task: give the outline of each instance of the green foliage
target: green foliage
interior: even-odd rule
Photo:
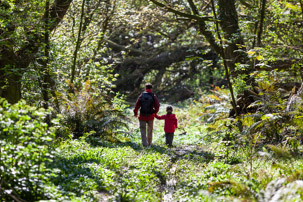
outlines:
[[[94,200],[100,197],[99,190],[102,190],[109,195],[112,200],[125,201],[157,201],[161,195],[158,191],[159,186],[165,182],[166,175],[168,167],[168,158],[165,154],[157,153],[154,149],[142,150],[136,150],[129,146],[121,144],[115,145],[110,144],[103,147],[92,147],[83,140],[72,140],[74,141],[63,142],[60,146],[54,162],[51,166],[59,171],[57,175],[53,177],[52,181],[56,186],[61,186],[62,194],[71,199],[83,197],[85,201]],[[63,197],[56,199],[63,199]]]
[[[155,121],[154,147],[142,148],[136,117],[134,123],[127,122],[130,127],[127,132],[125,111],[126,106],[123,98],[113,92],[118,76],[113,70],[124,72],[127,80],[130,73],[142,70],[133,66],[129,72],[119,64],[130,58],[139,61],[146,56],[165,54],[176,49],[192,47],[205,56],[211,52],[203,40],[193,20],[189,21],[164,11],[145,1],[85,1],[84,28],[79,32],[81,0],[75,0],[61,24],[51,36],[49,69],[52,79],[49,91],[53,93],[49,104],[57,107],[62,116],[61,127],[55,129],[47,126],[45,119],[50,113],[21,102],[10,106],[5,100],[0,100],[0,201],[22,200],[33,201],[46,199],[61,201],[102,201],[106,194],[112,201],[166,201],[168,196],[174,201],[257,201],[259,193],[272,181],[285,176],[288,182],[302,180],[302,140],[303,124],[302,107],[298,106],[295,112],[285,112],[288,92],[277,87],[281,83],[301,82],[302,52],[302,7],[294,2],[268,1],[261,47],[254,47],[260,23],[260,1],[237,1],[237,9],[241,32],[246,45],[249,62],[235,65],[238,72],[246,71],[251,65],[257,70],[249,75],[241,74],[233,80],[233,86],[238,93],[248,89],[247,80],[254,80],[258,85],[254,101],[248,108],[256,108],[256,113],[241,115],[235,119],[226,117],[231,106],[227,91],[210,85],[220,82],[223,77],[221,61],[197,57],[194,52],[183,61],[177,62],[161,70],[149,70],[136,81],[158,81],[158,89],[164,91],[171,86],[190,86],[196,92],[206,89],[212,89],[212,94],[196,93],[201,99],[174,106],[179,122],[179,128],[175,131],[174,148],[164,147],[163,122]],[[25,59],[34,57],[26,46],[38,48],[37,61],[33,62],[31,68],[22,69],[10,64],[0,69],[5,77],[15,72],[22,77],[23,92],[22,96],[33,104],[40,105],[41,97],[41,72],[37,70],[41,66],[43,44],[36,46],[34,39],[44,31],[43,20],[45,1],[21,1],[5,0],[0,2],[0,30],[1,34],[0,49],[1,55],[21,56],[22,50],[27,50]],[[172,8],[184,13],[192,13],[187,1],[164,1]],[[195,1],[200,17],[213,18],[208,5],[201,1]],[[80,43],[77,59],[74,84],[70,83],[70,69],[73,62],[77,37]],[[54,150],[53,139],[55,133],[64,139],[58,142],[58,150]],[[114,144],[125,132],[129,135],[128,142]],[[277,72],[274,65],[291,62],[291,67],[285,70],[283,65]],[[215,22],[206,20],[205,25],[207,30],[213,31]],[[77,140],[68,139],[72,133]],[[225,44],[233,40],[224,38]],[[115,42],[119,46],[113,46],[109,41]],[[262,71],[269,68],[270,72]],[[165,113],[162,107],[160,113]]]
[[[64,126],[70,129],[76,139],[82,136],[86,133],[94,132],[90,134],[92,134],[112,141],[117,141],[115,135],[119,133],[123,128],[127,128],[126,121],[125,123],[126,118],[123,114],[124,109],[127,107],[122,98],[118,95],[114,97],[109,93],[104,92],[107,88],[98,86],[97,83],[93,83],[88,80],[83,86],[82,90],[62,96],[63,104],[62,111],[63,119],[62,121]]]
[[[0,98],[0,182],[0,200],[3,201],[23,200],[30,201],[34,201],[46,198],[44,191],[44,185],[50,172],[46,165],[51,160],[53,147],[52,144],[55,134],[55,128],[47,125],[45,121],[46,117],[49,113],[43,109],[39,109],[28,105],[23,101],[13,105],[8,104],[6,100]],[[57,120],[53,120],[51,123],[56,124]]]
[[[207,133],[207,126],[198,109],[210,103],[204,101],[215,97],[207,95],[199,101],[190,104],[191,109],[187,110],[186,105],[182,107],[174,106],[175,112],[184,123],[180,122],[183,129],[177,129],[174,141],[175,147],[169,148],[164,146],[163,131],[163,122],[155,121],[154,140],[154,145],[148,148],[141,146],[140,135],[137,129],[137,117],[130,124],[131,131],[130,141],[118,143],[103,140],[88,133],[76,140],[69,139],[57,142],[56,147],[51,158],[49,150],[45,151],[41,146],[45,146],[49,149],[54,148],[40,139],[47,133],[47,126],[42,127],[36,122],[32,124],[35,128],[29,133],[17,135],[17,137],[27,137],[37,130],[44,133],[39,140],[34,138],[30,139],[31,144],[23,143],[11,135],[9,139],[1,138],[1,158],[6,162],[2,166],[11,161],[10,157],[15,155],[19,162],[24,158],[23,162],[30,160],[36,164],[39,158],[42,163],[37,167],[31,165],[29,179],[33,179],[31,197],[10,192],[21,199],[38,200],[44,199],[62,201],[103,201],[107,200],[118,201],[161,201],[165,200],[178,201],[223,201],[238,200],[257,201],[261,191],[273,180],[280,177],[286,177],[289,183],[302,179],[302,159],[286,147],[274,146],[262,147],[261,129],[263,125],[256,122],[253,116],[242,117],[242,130],[239,130],[239,120],[229,119],[222,120],[218,119],[210,125]],[[6,126],[15,131],[13,125],[22,124],[22,119],[26,124],[21,131],[26,131],[30,122],[36,120],[40,114],[42,122],[46,114],[43,110],[38,110],[20,103],[15,106],[9,106],[6,102],[2,102],[2,108],[13,113],[3,113],[1,119],[12,124]],[[15,153],[22,144],[27,146],[39,143],[39,150],[31,146],[33,157],[24,151],[24,157],[19,153]],[[17,184],[15,178],[9,178],[13,173],[1,172],[1,177],[6,176]],[[20,113],[18,121],[12,122],[6,117],[16,117],[17,111]],[[3,142],[15,149],[8,151]],[[85,86],[88,91],[92,90],[88,82]],[[7,192],[4,199],[12,200]],[[115,104],[123,107],[119,99]],[[51,138],[55,136],[52,128]],[[45,152],[43,155],[39,156],[38,152]],[[164,109],[160,108],[160,113],[164,113]],[[29,121],[26,116],[33,117]],[[7,184],[2,181],[2,187]],[[19,164],[14,161],[12,165]],[[20,174],[16,174],[19,180]],[[298,150],[302,149],[298,145]]]
[[[218,156],[223,158],[219,161],[225,164],[218,163],[218,168],[223,168],[223,175],[218,178],[218,173],[206,171],[209,175],[204,180],[211,179],[207,186],[203,181],[201,170],[193,167],[192,171],[184,171],[192,166],[182,162],[186,169],[181,169],[183,184],[191,184],[184,190],[179,190],[179,193],[191,192],[195,197],[204,189],[208,187],[208,191],[222,195],[244,198],[250,201],[257,201],[260,190],[265,189],[268,183],[280,176],[289,176],[289,181],[300,180],[302,175],[296,169],[302,163],[301,158],[297,159],[297,154],[302,148],[300,145],[301,137],[300,133],[302,125],[300,112],[285,113],[286,103],[281,97],[285,95],[279,92],[273,83],[268,82],[260,85],[262,88],[258,96],[258,101],[254,103],[259,107],[257,113],[243,115],[237,119],[228,118],[220,119],[214,119],[215,121],[207,125],[207,130],[211,138],[203,139],[209,141],[208,145],[213,142],[212,148],[216,148],[212,151]],[[199,106],[201,110],[207,108],[206,102],[196,102],[187,113],[187,117],[196,117],[197,112],[202,113],[194,107]],[[205,167],[210,168],[212,163],[200,165],[205,171]],[[287,167],[290,161],[295,161],[294,167]],[[195,119],[203,122],[206,119]],[[265,148],[264,144],[272,143]],[[227,165],[232,165],[232,167],[219,165]],[[198,177],[200,181],[195,181]],[[196,201],[201,200],[195,198]]]
[[[300,133],[302,129],[301,112],[302,114],[300,107],[297,108],[297,112],[285,112],[286,106],[288,102],[285,98],[288,96],[285,91],[280,89],[278,84],[282,80],[264,72],[256,75],[258,86],[255,90],[260,93],[253,95],[249,95],[250,99],[255,100],[247,107],[256,109],[254,113],[249,113],[240,116],[235,119],[227,118],[229,119],[221,119],[208,126],[209,132],[223,134],[225,144],[229,145],[229,147],[233,147],[233,145],[253,145],[257,146],[261,144],[279,144],[290,147],[292,151],[297,151],[300,145],[301,137]],[[295,90],[294,87],[292,94]]]
[[[25,2],[21,2],[8,0],[3,0],[5,1],[1,1],[0,9],[2,16],[1,21],[0,28],[3,34],[2,36],[4,40],[0,40],[0,46],[3,47],[3,46],[9,49],[14,49],[18,50],[31,41],[37,33],[41,32],[43,28],[43,24],[40,20],[44,13],[45,1],[41,1],[31,0]]]
[[[292,156],[291,154],[287,149],[283,148],[273,145],[267,145],[273,152],[275,157],[278,158],[290,159]]]

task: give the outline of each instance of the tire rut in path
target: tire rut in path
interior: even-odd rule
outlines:
[[[170,150],[170,154],[169,154],[171,158],[170,163],[168,167],[169,168],[169,172],[167,176],[167,178],[163,187],[162,188],[162,193],[164,193],[162,199],[163,202],[171,202],[175,201],[173,196],[176,190],[177,181],[176,177],[177,163],[176,165],[177,160],[182,158],[186,155],[188,154],[195,153],[197,150],[198,149],[200,150],[199,146],[195,146],[189,146],[177,147],[173,149]]]

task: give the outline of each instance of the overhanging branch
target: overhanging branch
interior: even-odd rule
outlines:
[[[125,50],[130,52],[133,55],[137,55],[135,56],[142,55],[147,55],[146,53],[139,50],[138,49],[130,48],[120,45],[108,39],[104,39],[104,41],[108,43],[109,47],[116,49],[120,51],[125,51]]]
[[[16,55],[18,55],[20,59],[21,57],[24,64],[23,64],[19,66],[26,67],[27,67],[32,60],[33,59],[33,55],[37,52],[42,40],[43,36],[42,34],[38,34],[36,31],[32,31],[26,34],[31,37],[28,37],[28,39],[29,43],[19,50]],[[49,32],[53,31],[62,20],[66,13],[70,5],[73,0],[55,0],[50,10],[49,17]],[[46,13],[41,20],[42,21],[44,21],[46,17]]]
[[[166,5],[154,0],[149,0],[152,2],[156,5],[162,8],[164,8],[168,11],[180,16],[189,18],[190,19],[206,22],[204,21],[213,21],[215,20],[211,17],[202,17],[195,15],[193,15],[185,13],[182,12],[174,9]]]

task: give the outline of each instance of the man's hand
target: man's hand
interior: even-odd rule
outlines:
[[[133,111],[134,112],[134,116],[137,117],[138,116],[138,112],[135,108]]]

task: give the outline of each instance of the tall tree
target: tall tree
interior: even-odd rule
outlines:
[[[42,91],[44,102],[44,108],[47,109],[48,109],[49,105],[48,106],[49,98],[48,93],[48,89],[50,81],[49,66],[48,68],[49,62],[49,51],[50,47],[49,38],[49,11],[50,1],[48,0],[46,0],[45,9],[45,28],[44,33],[45,31],[44,38],[44,55],[43,68],[44,68],[42,72],[43,76],[42,83]]]
[[[260,48],[261,44],[261,39],[263,31],[263,27],[265,16],[266,0],[262,0],[262,5],[260,19],[260,24],[257,36],[257,46],[259,46]]]
[[[246,64],[248,62],[248,58],[245,52],[245,46],[242,35],[240,30],[238,17],[238,13],[236,9],[235,0],[218,0],[217,5],[218,3],[218,15],[219,23],[221,27],[224,34],[224,37],[226,41],[226,48],[224,49],[227,63],[233,76],[236,77],[238,73],[235,70],[235,65],[238,63]]]
[[[26,2],[21,2],[9,3],[6,1],[1,1],[0,6],[4,17],[5,27],[1,27],[0,32],[2,39],[0,45],[0,96],[6,98],[10,103],[14,103],[21,99],[21,87],[22,77],[31,62],[35,59],[35,55],[42,45],[44,40],[43,25],[47,16],[49,16],[49,32],[53,31],[58,25],[60,23],[69,7],[72,0],[54,0],[50,9],[49,15],[46,15],[47,10],[43,9],[45,4],[40,1],[34,0]]]
[[[248,59],[245,53],[244,43],[242,35],[239,27],[238,14],[236,9],[235,0],[217,0],[218,12],[218,17],[219,23],[222,29],[226,48],[224,49],[226,58],[227,64],[230,69],[233,76],[236,77],[238,73],[235,70],[235,65],[238,63],[247,63]],[[208,21],[215,21],[212,16],[207,13],[203,13],[204,16],[210,16],[208,17],[202,17],[198,10],[199,10],[195,4],[192,0],[187,0],[189,4],[192,13],[188,13],[182,12],[176,9],[169,5],[167,5],[156,0],[149,0],[156,5],[176,14],[177,15],[196,21],[199,28],[200,33],[204,35],[205,38],[209,43],[213,50],[217,52],[217,54],[222,55],[221,49],[218,45],[218,41],[213,33],[208,27],[206,23]],[[211,6],[207,4],[206,6]]]
[[[221,55],[223,59],[223,65],[224,63],[226,77],[228,82],[228,86],[231,94],[232,101],[232,105],[234,110],[237,116],[238,114],[239,116],[238,111],[236,105],[236,104],[233,87],[231,82],[229,70],[226,60],[226,55],[225,57],[226,51],[225,53],[223,41],[220,33],[219,30],[218,20],[215,8],[214,0],[211,0],[212,8],[213,12],[216,22],[216,30],[219,41],[220,41]]]
[[[77,59],[79,48],[80,50],[81,40],[82,42],[81,37],[83,24],[84,12],[85,4],[85,0],[82,0],[81,10],[80,23],[79,28],[78,35],[76,43],[76,49],[75,47],[74,53],[73,62],[71,70],[71,84],[73,84],[75,76],[76,66]]]

